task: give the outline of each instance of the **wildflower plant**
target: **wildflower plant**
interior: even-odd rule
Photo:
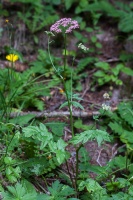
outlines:
[[[106,111],[110,111],[111,110],[110,101],[109,102],[110,97],[108,93],[104,93],[103,97],[105,101],[102,105],[102,109]]]
[[[1,121],[4,117],[4,115],[7,123],[11,112],[12,102],[12,100],[15,94],[16,93],[11,86],[12,86],[14,82],[14,78],[15,74],[14,73],[15,63],[19,58],[19,57],[15,52],[14,54],[15,50],[12,47],[12,40],[13,30],[13,26],[7,18],[5,21],[8,33],[9,45],[9,53],[6,57],[6,61],[7,59],[9,62],[9,66],[7,70],[8,70],[5,84],[3,88],[0,92],[0,96],[3,108],[1,116]],[[5,95],[8,91],[8,97],[6,100]]]
[[[70,33],[77,28],[79,28],[79,25],[77,21],[70,18],[63,18],[59,20],[54,24],[50,27],[50,32],[46,31],[45,31],[48,36],[48,51],[51,63],[55,71],[61,80],[63,84],[64,90],[66,95],[67,101],[62,107],[68,105],[69,110],[70,114],[70,120],[72,136],[74,136],[73,123],[72,111],[72,107],[73,105],[81,107],[77,101],[76,103],[72,101],[72,83],[71,84],[71,90],[69,93],[67,90],[65,81],[65,77],[64,75],[66,71],[67,57],[67,34]],[[63,34],[64,40],[64,68],[62,74],[60,68],[57,68],[55,67],[51,57],[50,50],[50,44],[52,41],[50,40],[51,36],[54,36],[54,32],[56,34],[61,33]],[[72,82],[72,80],[70,81]]]
[[[70,18],[64,18],[58,21],[50,27],[50,32],[46,31],[45,31],[48,36],[48,52],[51,63],[55,71],[55,72],[61,80],[63,85],[63,89],[61,89],[61,93],[63,90],[66,97],[66,102],[61,105],[60,108],[65,107],[63,106],[68,106],[69,111],[70,115],[70,122],[72,138],[69,142],[74,146],[75,150],[75,156],[76,158],[74,179],[74,181],[72,176],[69,172],[68,168],[68,173],[73,186],[78,194],[78,187],[79,167],[79,154],[80,150],[88,140],[91,140],[96,139],[98,143],[99,147],[103,141],[110,141],[109,137],[106,131],[96,130],[88,130],[83,132],[79,134],[75,134],[74,129],[73,109],[73,106],[77,108],[84,109],[80,103],[79,104],[78,100],[82,100],[77,94],[73,94],[72,87],[73,87],[72,82],[72,69],[71,72],[71,79],[70,90],[67,89],[66,82],[65,73],[67,69],[67,37],[69,33],[70,33],[77,28],[79,28],[79,25],[77,21]],[[64,48],[63,71],[59,68],[54,65],[50,52],[50,44],[52,43],[51,36],[53,40],[54,33],[55,34],[60,34],[58,33],[63,34],[64,40]],[[81,43],[78,46],[80,49],[86,52],[90,49],[86,47]],[[72,62],[72,66],[73,68],[73,64]],[[78,195],[77,193],[76,198]]]

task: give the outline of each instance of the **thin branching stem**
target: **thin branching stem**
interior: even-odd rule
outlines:
[[[72,183],[72,184],[75,189],[75,184],[74,184],[72,176],[70,172],[67,160],[66,161],[66,165],[68,173]]]

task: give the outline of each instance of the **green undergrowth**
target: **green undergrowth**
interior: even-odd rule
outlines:
[[[3,152],[0,169],[2,177],[1,182],[1,190],[4,200],[13,199],[29,199],[30,194],[33,199],[84,199],[106,199],[132,199],[133,197],[132,188],[133,190],[132,181],[133,174],[132,151],[133,147],[132,136],[132,126],[133,128],[132,119],[133,115],[132,111],[133,107],[132,103],[121,103],[118,108],[118,110],[113,113],[108,111],[101,116],[105,118],[104,123],[99,122],[101,127],[101,130],[96,129],[92,130],[92,127],[86,125],[81,122],[75,123],[75,128],[82,130],[80,134],[77,134],[67,142],[60,138],[64,135],[63,131],[66,124],[59,122],[54,122],[43,124],[41,123],[37,125],[29,125],[25,127],[20,126],[22,121],[16,125],[9,123],[1,123],[1,140],[2,144],[6,144],[8,147]],[[85,142],[96,140],[100,147],[105,141],[111,143],[117,139],[117,154],[112,155],[111,159],[105,166],[93,165],[91,163],[91,159],[88,152],[84,146]],[[67,172],[62,169],[61,164],[66,165],[71,156],[75,152],[71,152],[65,149],[71,144],[77,148],[79,155],[79,171],[77,179],[78,193],[78,197],[75,197],[76,192],[72,181]],[[31,183],[31,177],[43,177],[44,183],[45,185],[47,182],[47,194],[37,192]],[[48,182],[49,177],[58,179],[49,186]],[[23,119],[27,125],[30,119],[33,119],[26,116]],[[9,184],[6,188],[3,184],[3,179]],[[95,173],[95,179],[91,179],[91,173]],[[109,134],[105,131],[110,128]],[[40,185],[39,180],[36,185]]]

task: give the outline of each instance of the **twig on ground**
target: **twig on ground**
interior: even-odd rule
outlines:
[[[103,167],[102,166],[99,159],[100,159],[100,157],[102,150],[105,150],[103,148],[98,151],[98,155],[97,160],[96,160],[99,165],[99,166]]]
[[[49,117],[68,117],[70,115],[69,111],[61,111],[59,112],[55,111],[51,112],[41,111],[42,112],[33,111],[29,112],[31,111],[27,112],[19,112],[21,113],[16,112],[12,112],[10,115],[11,119],[12,118],[19,116],[24,116],[30,114],[36,115],[35,116],[36,118]],[[81,118],[93,117],[95,115],[100,115],[100,112],[96,111],[87,111],[89,112],[81,111],[73,111],[72,113],[73,117],[83,117]],[[113,108],[112,107],[112,111],[118,110],[117,109],[117,107]]]

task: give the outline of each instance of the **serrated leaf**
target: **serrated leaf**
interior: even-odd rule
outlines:
[[[78,134],[75,136],[73,138],[70,142],[73,144],[83,143],[81,144],[83,144],[90,140],[90,141],[95,140],[98,142],[98,146],[100,146],[103,141],[110,141],[109,134],[105,131],[100,130],[96,129],[98,130],[91,130],[85,131],[79,134]]]
[[[83,106],[78,102],[74,101],[72,101],[72,105],[77,108],[79,108],[83,110],[84,110]]]
[[[68,106],[68,102],[66,102],[62,104],[59,108],[60,109],[66,106]]]
[[[94,180],[90,178],[85,181],[81,181],[79,185],[79,189],[81,192],[84,188],[88,189],[86,190],[91,193],[91,192],[95,192],[99,190],[102,190],[102,188],[99,184],[99,183]]]
[[[123,129],[121,125],[122,124],[120,124],[116,122],[111,122],[110,121],[109,126],[112,130],[113,131],[116,133],[118,133],[120,136],[123,132]]]
[[[63,142],[65,141],[60,138],[57,142],[57,146],[59,150],[64,150],[67,145],[67,143]]]
[[[132,104],[128,103],[123,104],[125,103],[121,104],[123,103],[119,104],[118,109],[118,111],[122,119],[124,119],[127,123],[133,127],[133,109],[131,108],[133,108]]]
[[[90,58],[86,57],[88,58],[84,58],[79,61],[78,66],[76,70],[78,73],[85,68],[88,64],[92,63],[95,59],[94,57],[88,57]]]

